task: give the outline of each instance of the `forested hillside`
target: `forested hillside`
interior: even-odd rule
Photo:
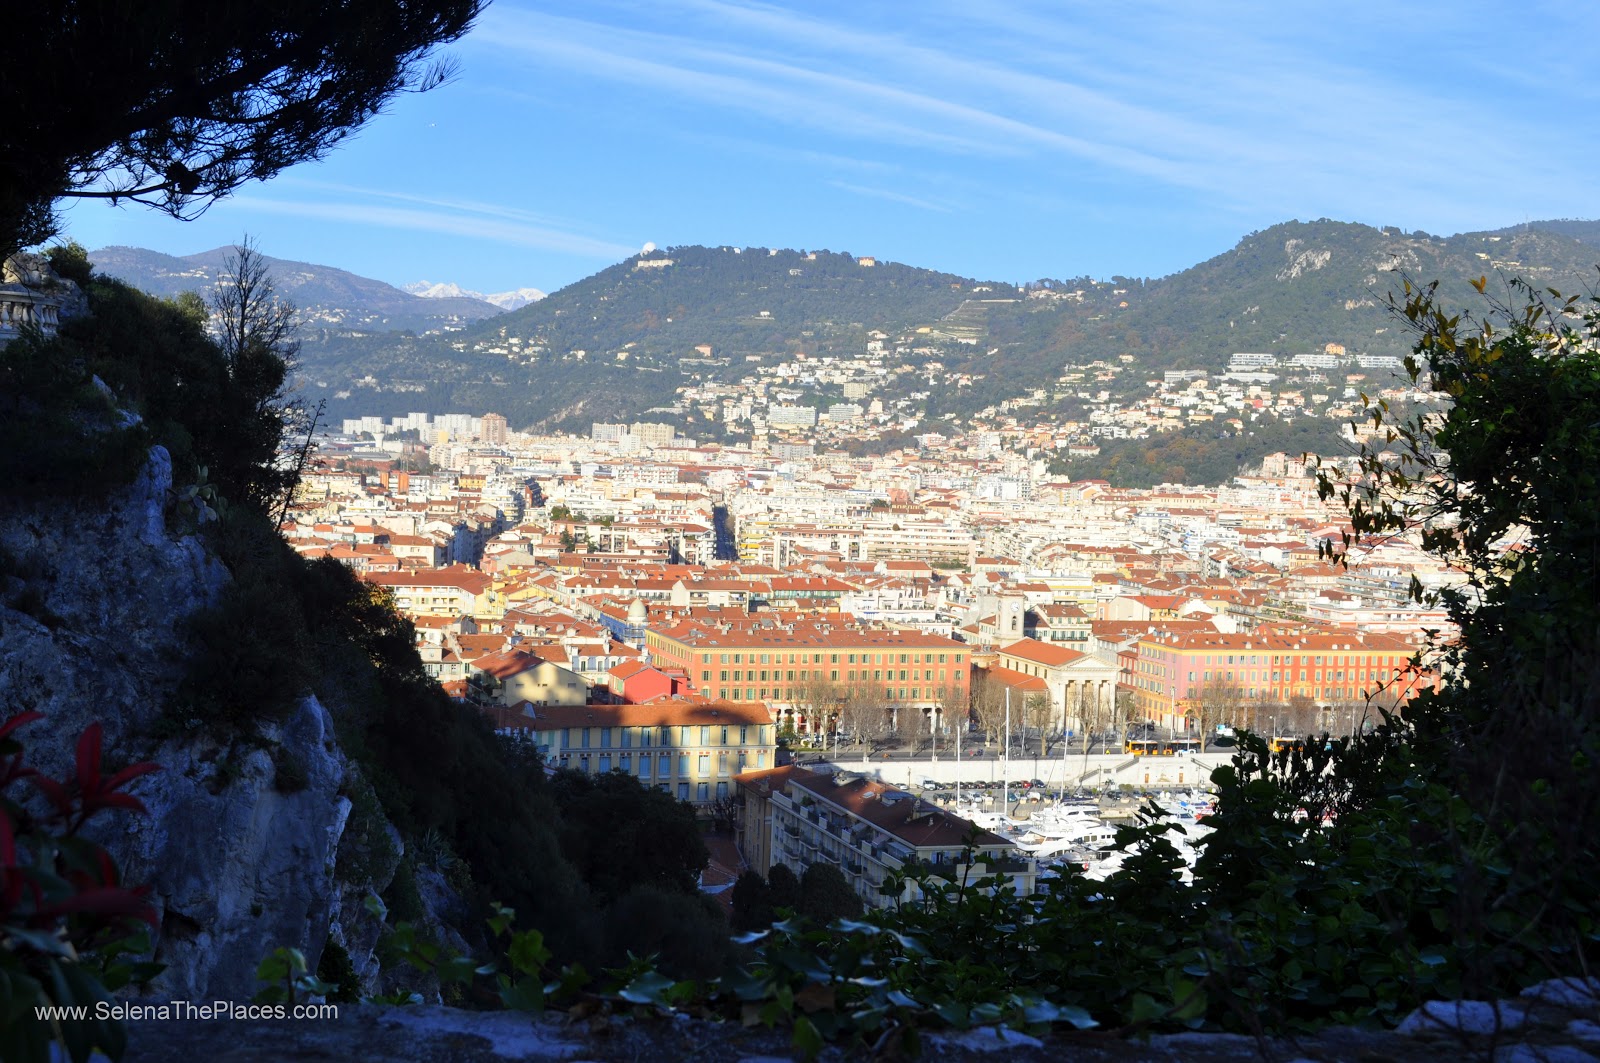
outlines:
[[[1422,282],[1440,278],[1443,297],[1465,300],[1470,278],[1517,275],[1543,286],[1577,291],[1594,279],[1600,222],[1537,221],[1503,230],[1444,237],[1324,220],[1285,223],[1245,237],[1235,248],[1168,278],[1044,279],[1022,289],[838,252],[689,246],[643,252],[518,310],[441,331],[400,332],[333,319],[311,320],[302,335],[301,366],[311,396],[329,399],[329,416],[499,410],[516,425],[582,429],[593,419],[669,418],[676,390],[690,383],[737,383],[759,366],[795,356],[860,356],[878,331],[890,353],[898,346],[917,352],[891,361],[940,361],[963,382],[902,380],[901,392],[918,391],[924,418],[965,417],[1039,389],[1052,395],[1043,408],[1071,417],[1079,400],[1056,386],[1065,367],[1130,356],[1133,369],[1108,386],[1121,393],[1166,368],[1220,369],[1236,351],[1291,355],[1338,345],[1353,353],[1402,355],[1411,342],[1385,307],[1405,275]],[[280,288],[304,304],[292,283],[309,271],[328,278],[340,272],[281,262]],[[115,248],[99,267],[125,274]],[[388,290],[431,311],[440,303]]]

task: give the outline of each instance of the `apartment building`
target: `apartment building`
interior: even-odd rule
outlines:
[[[386,588],[393,593],[397,607],[403,612],[411,614],[496,616],[503,612],[503,603],[492,589],[490,576],[464,565],[453,565],[446,568],[363,573],[363,578],[369,583]]]
[[[618,770],[705,810],[715,801],[731,799],[734,776],[771,767],[776,757],[776,729],[771,715],[763,705],[701,698],[676,698],[635,705],[524,706],[500,711],[493,718],[498,729],[526,732],[550,765],[595,774]]]
[[[758,616],[715,621],[694,619],[648,631],[645,640],[653,661],[660,667],[682,669],[704,696],[772,703],[786,723],[823,682],[841,690],[864,687],[880,691],[886,705],[925,708],[963,701],[970,684],[970,646],[949,638],[917,632],[865,629],[829,619],[796,617],[782,623],[763,622]]]
[[[1411,667],[1412,645],[1395,636],[1345,630],[1286,635],[1201,633],[1170,634],[1156,631],[1138,640],[1131,679],[1136,707],[1146,717],[1165,727],[1178,726],[1208,685],[1235,688],[1243,701],[1285,703],[1292,698],[1306,698],[1320,706],[1364,701],[1370,693],[1398,701],[1407,700],[1435,680]]]
[[[884,892],[889,876],[921,865],[938,878],[978,880],[991,875],[1025,896],[1036,890],[1038,865],[1008,840],[902,791],[861,777],[821,774],[792,766],[742,774],[737,779],[742,806],[738,822],[739,844],[747,862],[764,876],[780,862],[800,876],[811,863],[824,862],[836,865],[867,906],[882,907],[920,900],[923,891],[909,880],[900,892]],[[971,857],[990,857],[992,865],[970,862]]]

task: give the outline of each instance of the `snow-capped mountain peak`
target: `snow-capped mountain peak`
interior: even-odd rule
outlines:
[[[432,283],[425,280],[403,286],[405,291],[423,298],[469,298],[484,301],[508,311],[513,310],[545,298],[546,293],[536,288],[522,288],[506,292],[487,294],[465,289],[452,282]]]

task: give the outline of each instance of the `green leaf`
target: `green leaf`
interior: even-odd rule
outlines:
[[[792,1040],[793,1047],[805,1060],[812,1060],[819,1054],[824,1045],[823,1039],[815,1024],[807,1016],[798,1016],[794,1022]]]
[[[675,983],[672,979],[652,969],[640,975],[619,991],[618,995],[623,999],[638,1004],[662,1005],[663,995]]]
[[[525,978],[514,982],[509,981],[501,987],[499,995],[502,1002],[508,1009],[535,1014],[540,1014],[544,1011],[545,1003],[544,987],[534,978]]]

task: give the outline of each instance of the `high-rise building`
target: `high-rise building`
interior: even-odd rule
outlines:
[[[509,433],[507,419],[502,415],[493,412],[484,414],[482,418],[481,439],[486,443],[498,445],[502,445],[507,442]]]

